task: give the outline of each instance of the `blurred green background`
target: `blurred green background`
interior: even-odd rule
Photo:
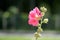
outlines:
[[[44,31],[40,34],[42,34],[42,37],[39,39],[37,40],[60,40],[60,0],[0,0],[0,40],[32,40],[33,38],[34,32],[36,32],[37,27],[34,27],[28,24],[28,17],[29,11],[36,7],[41,8],[39,7],[45,6],[47,9],[46,16],[45,14],[44,18],[48,18],[49,20],[50,21],[46,24],[42,24],[42,27]]]
[[[34,27],[28,24],[28,17],[29,11],[33,9],[35,7],[41,8],[39,7],[44,6],[46,7],[48,11],[46,12],[45,19],[47,17],[49,20],[48,24],[43,24],[42,28],[45,30],[60,30],[60,0],[0,0],[0,30],[34,30],[37,28],[35,27]]]

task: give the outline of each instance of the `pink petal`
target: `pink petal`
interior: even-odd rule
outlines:
[[[34,11],[30,11],[28,19],[29,18],[30,19],[35,18],[36,13],[35,15]]]
[[[34,11],[39,15],[40,14],[40,10],[36,7],[32,10]]]
[[[28,24],[35,26],[37,26],[39,23],[40,22],[34,19],[29,19],[28,22]]]

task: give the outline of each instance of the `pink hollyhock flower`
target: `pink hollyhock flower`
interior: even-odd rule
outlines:
[[[29,19],[28,22],[29,24],[34,26],[38,26],[39,22],[38,20],[33,19]]]
[[[29,19],[33,19],[40,20],[42,16],[41,12],[40,11],[36,6],[34,9],[29,12]]]
[[[29,12],[29,14],[28,18],[29,18],[28,22],[30,25],[37,26],[39,23],[40,18],[41,20],[42,15],[40,11],[36,6],[34,9]]]

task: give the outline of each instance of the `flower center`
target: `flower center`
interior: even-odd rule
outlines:
[[[42,19],[39,17],[41,16],[36,15],[35,19],[36,18],[38,20]]]

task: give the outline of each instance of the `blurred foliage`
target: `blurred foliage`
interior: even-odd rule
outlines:
[[[15,14],[18,13],[18,8],[14,6],[11,6],[9,9],[9,11]]]
[[[15,25],[16,27],[14,27],[15,29],[33,30],[33,29],[36,29],[36,27],[33,27],[32,26],[28,24],[28,15],[30,10],[32,10],[33,8],[36,7],[36,6],[40,8],[41,6],[45,6],[47,8],[48,11],[46,12],[46,15],[44,16],[44,19],[45,17],[49,18],[49,21],[48,24],[43,24],[43,26],[42,27],[43,29],[50,29],[50,30],[53,30],[57,28],[57,30],[60,29],[60,24],[58,20],[59,20],[59,18],[58,19],[56,18],[56,14],[60,15],[60,11],[59,11],[60,10],[60,2],[59,2],[60,0],[2,0],[0,1],[0,29],[3,29],[3,26],[2,26],[3,24],[2,23],[2,21],[4,17],[7,20],[7,28],[6,29],[11,29],[13,25],[14,26]],[[56,27],[56,25],[55,25],[57,21],[58,21],[58,23],[57,24],[59,24],[59,27],[58,28]],[[11,21],[11,17],[13,20]],[[12,24],[12,23],[15,23],[15,24]],[[16,19],[14,20],[14,18]],[[56,20],[57,20],[57,21]],[[15,21],[15,22],[14,22]]]
[[[4,12],[3,17],[8,18],[10,14],[9,12]]]

